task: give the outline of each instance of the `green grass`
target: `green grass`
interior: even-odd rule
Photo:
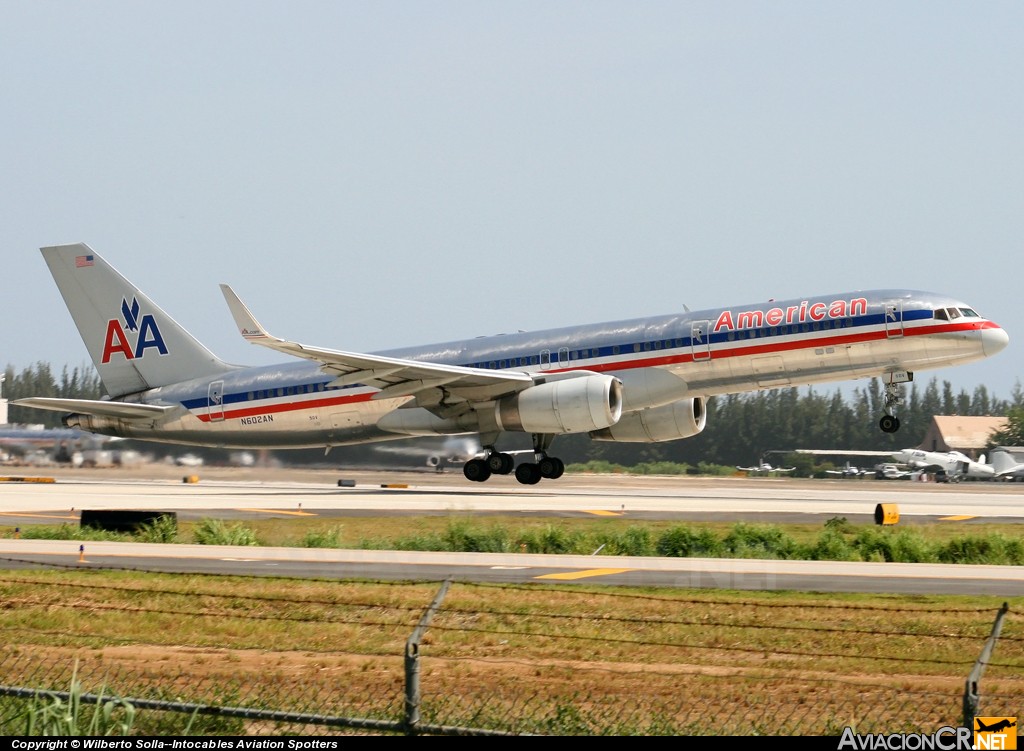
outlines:
[[[1019,525],[950,522],[888,526],[856,525],[839,516],[820,525],[655,521],[639,523],[628,519],[605,519],[442,515],[423,517],[286,518],[275,518],[229,523],[214,519],[179,524],[176,529],[163,524],[146,526],[138,535],[112,533],[64,524],[57,526],[33,525],[20,531],[23,538],[83,540],[129,540],[227,545],[414,550],[420,551],[528,553],[751,558],[809,560],[921,562],[1008,565],[1024,565],[1024,536]],[[15,533],[12,527],[0,527],[0,536],[11,537]]]

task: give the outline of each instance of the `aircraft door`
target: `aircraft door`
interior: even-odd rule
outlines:
[[[706,361],[711,359],[710,338],[709,332],[710,324],[709,320],[693,321],[691,328],[691,350],[694,361]]]
[[[898,338],[903,336],[903,320],[902,301],[897,303],[885,305],[885,322],[887,338]]]
[[[208,409],[209,417],[211,422],[218,422],[224,420],[223,388],[223,380],[211,382],[208,391]]]

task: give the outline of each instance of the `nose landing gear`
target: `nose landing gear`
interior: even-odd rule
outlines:
[[[903,403],[903,398],[900,386],[902,379],[912,380],[912,373],[892,373],[883,379],[885,392],[884,397],[884,407],[885,413],[879,421],[879,428],[886,433],[896,433],[899,429],[901,421],[893,414],[895,407]]]

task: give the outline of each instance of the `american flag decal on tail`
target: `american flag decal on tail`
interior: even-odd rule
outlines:
[[[84,255],[76,256],[75,260],[75,264],[76,268],[89,267],[94,265],[94,256],[90,254],[91,255]]]

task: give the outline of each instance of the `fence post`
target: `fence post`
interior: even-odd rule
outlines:
[[[980,696],[979,691],[979,684],[1001,630],[1003,621],[1008,609],[1008,603],[1004,602],[997,614],[991,633],[986,642],[979,657],[967,678],[963,698],[963,726],[973,732],[974,728],[974,719],[977,714]]]
[[[429,624],[444,598],[451,584],[451,580],[445,580],[429,607],[423,614],[417,626],[406,642],[405,651],[405,715],[404,722],[406,730],[406,735],[417,735],[420,718],[420,702],[421,698],[420,683],[419,644]]]

